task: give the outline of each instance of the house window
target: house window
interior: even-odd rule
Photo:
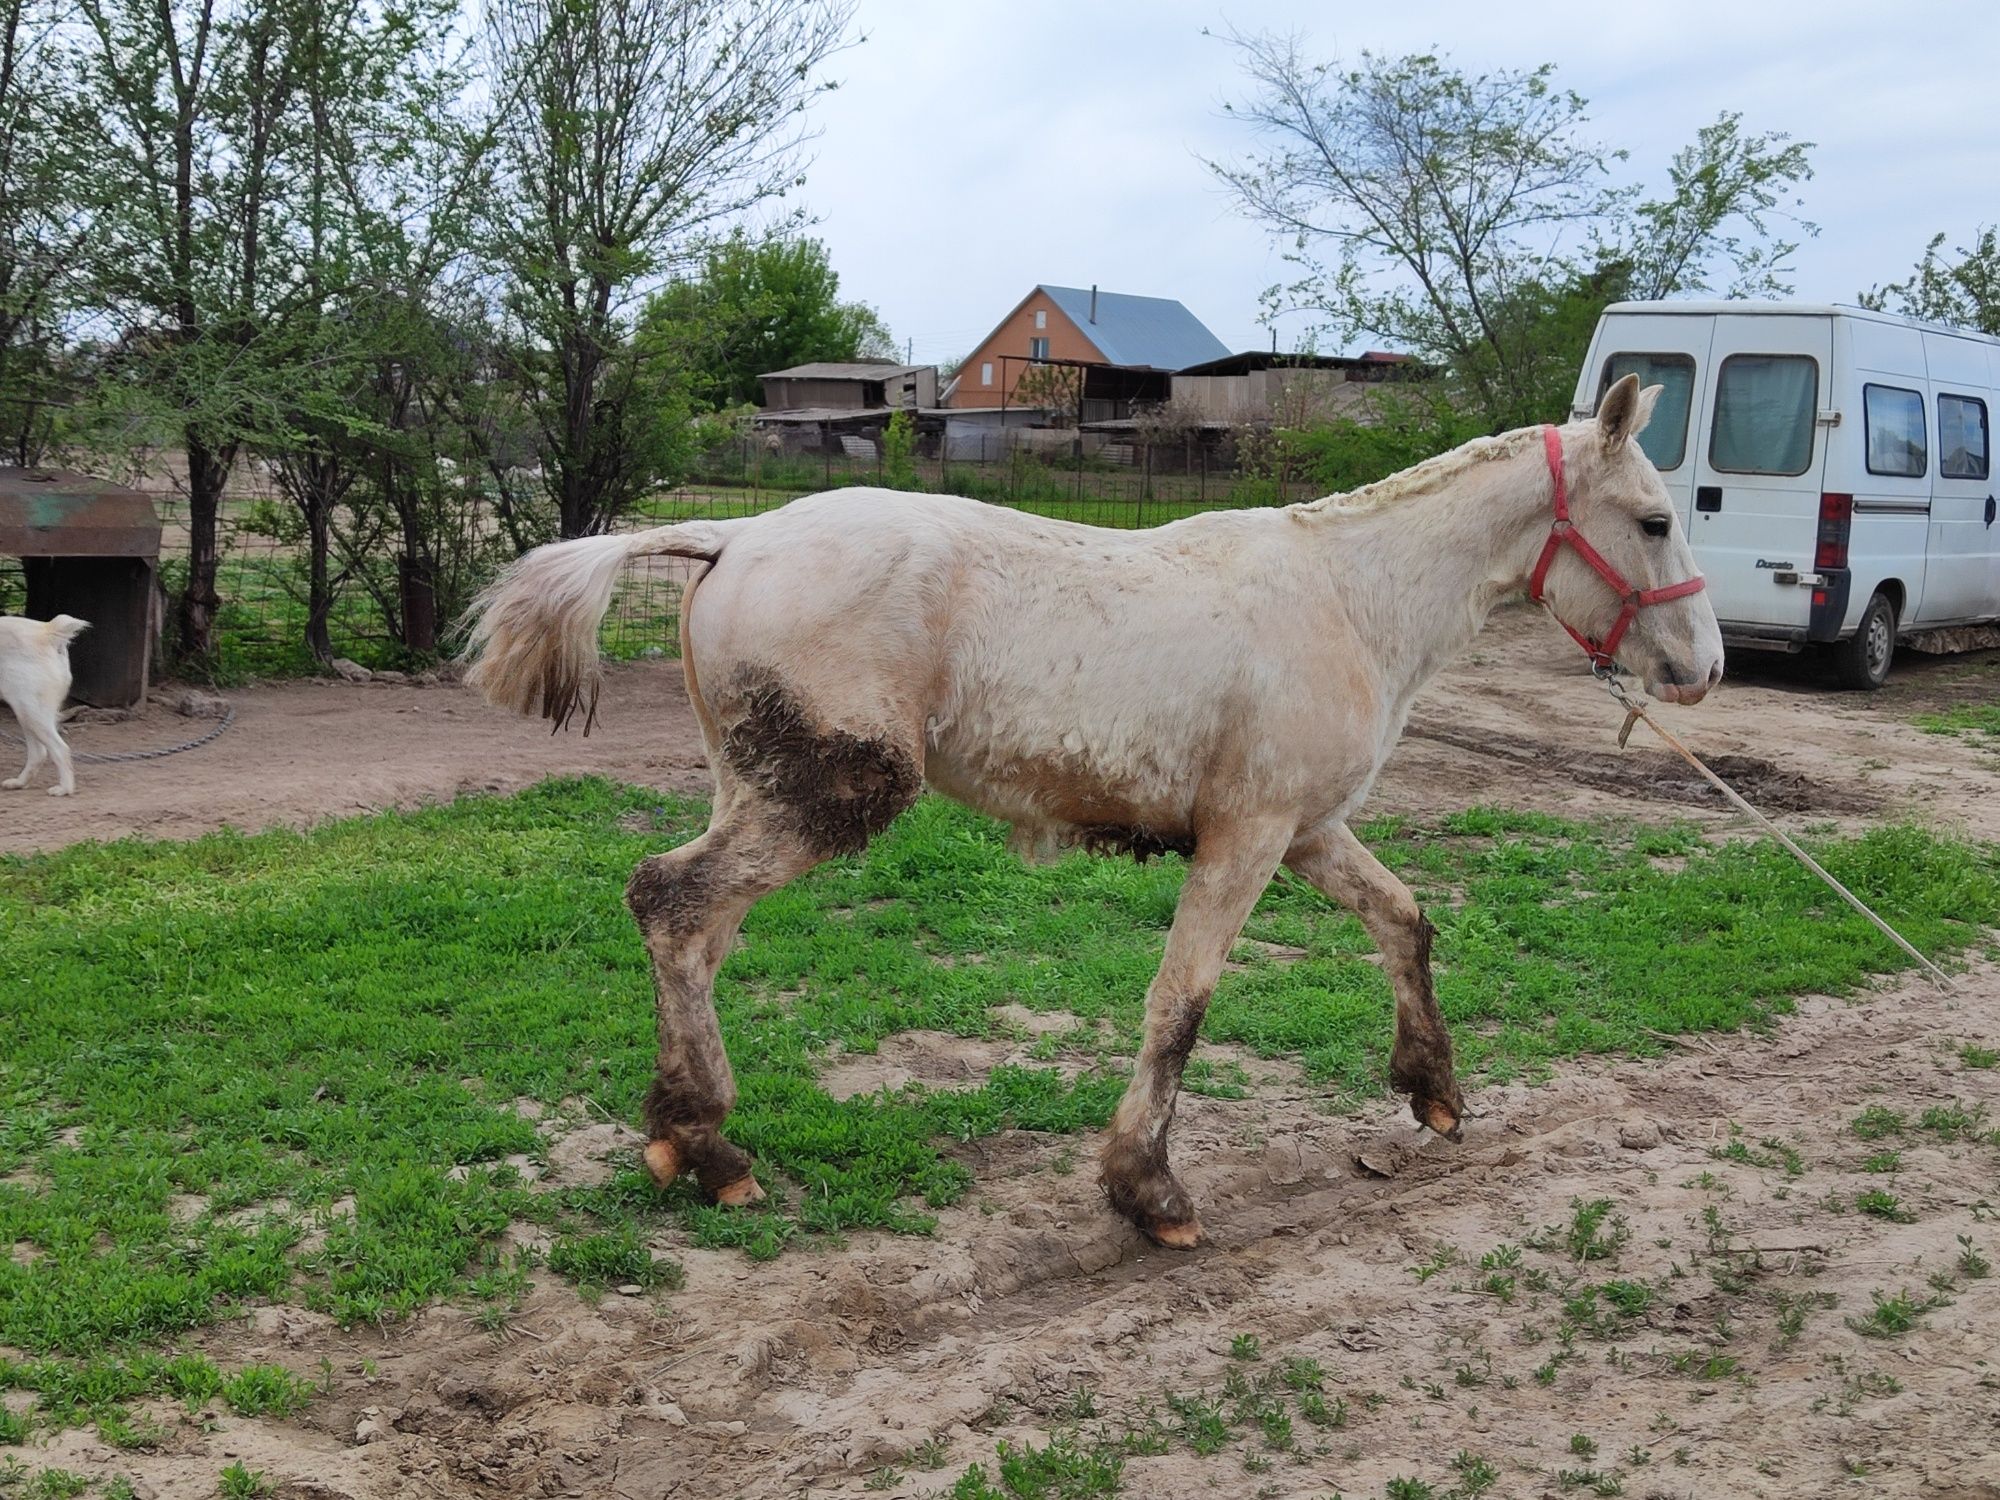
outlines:
[[[1045,329],[1047,325],[1047,314],[1045,309],[1037,309],[1035,313],[1035,328],[1038,330]]]
[[[1780,475],[1802,475],[1810,465],[1813,450],[1818,364],[1810,357],[1787,355],[1733,355],[1724,360],[1719,370],[1710,448],[1710,465],[1719,472]]]
[[[1639,435],[1640,446],[1655,467],[1664,472],[1678,468],[1684,458],[1695,371],[1694,361],[1686,355],[1669,353],[1614,353],[1607,362],[1600,397],[1625,374],[1637,374],[1642,387],[1658,384],[1664,388],[1648,425]]]
[[[1900,477],[1922,477],[1927,469],[1927,439],[1922,396],[1913,390],[1869,384],[1863,390],[1866,433],[1866,468],[1872,474]]]
[[[1049,340],[1045,337],[1035,337],[1030,339],[1030,358],[1036,360],[1045,360],[1049,358]]]
[[[993,366],[991,362],[981,362],[981,385],[990,387],[993,383]]]
[[[1985,480],[1989,475],[1989,443],[1986,405],[1977,398],[1940,394],[1937,399],[1942,478]]]

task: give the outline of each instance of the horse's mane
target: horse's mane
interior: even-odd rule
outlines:
[[[1486,463],[1516,456],[1537,439],[1540,428],[1522,428],[1495,436],[1477,438],[1377,482],[1349,492],[1330,495],[1288,507],[1295,513],[1329,513],[1352,515],[1372,513],[1417,496],[1431,493]]]

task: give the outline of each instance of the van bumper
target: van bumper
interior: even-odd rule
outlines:
[[[1845,569],[1821,570],[1823,582],[1813,588],[1813,601],[1806,626],[1799,626],[1722,620],[1718,624],[1726,647],[1799,653],[1811,644],[1833,642],[1842,638],[1851,584],[1851,573]]]
[[[1737,622],[1720,621],[1720,631],[1726,649],[1745,649],[1797,653],[1803,651],[1811,638],[1806,627],[1789,627]]]

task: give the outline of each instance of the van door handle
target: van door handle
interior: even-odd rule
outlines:
[[[1992,494],[1985,498],[1984,523],[1987,528],[1993,527],[1996,517],[1996,499]]]
[[[1697,487],[1695,494],[1695,509],[1700,512],[1713,513],[1720,511],[1722,504],[1722,491],[1720,486],[1707,485]]]

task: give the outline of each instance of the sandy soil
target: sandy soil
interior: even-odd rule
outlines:
[[[230,1363],[270,1358],[311,1374],[330,1361],[335,1389],[290,1424],[158,1411],[170,1438],[151,1454],[119,1453],[75,1430],[24,1456],[88,1474],[135,1473],[144,1496],[208,1496],[229,1461],[270,1472],[285,1495],[341,1500],[396,1496],[926,1495],[1007,1440],[1045,1443],[1086,1389],[1113,1436],[1167,1420],[1166,1394],[1219,1393],[1232,1372],[1252,1381],[1290,1356],[1318,1359],[1345,1426],[1295,1425],[1295,1447],[1266,1452],[1252,1425],[1207,1459],[1182,1443],[1125,1462],[1127,1495],[1381,1495],[1391,1476],[1419,1476],[1444,1494],[1461,1450],[1498,1469],[1497,1496],[1590,1493],[1587,1469],[1638,1497],[1868,1495],[2000,1500],[2000,1280],[1959,1273],[1960,1236],[2000,1264],[2000,1161],[1992,1144],[1916,1129],[1868,1143],[1846,1127],[1869,1104],[1917,1116],[1952,1101],[2000,1118],[2000,1070],[1965,1067],[1961,1044],[2000,1047],[2000,968],[1979,964],[1947,994],[1907,981],[1853,1001],[1809,1000],[1769,1041],[1688,1039],[1657,1060],[1567,1067],[1546,1084],[1477,1090],[1464,1144],[1419,1141],[1389,1101],[1360,1119],[1329,1116],[1295,1069],[1203,1044],[1207,1056],[1241,1062],[1255,1085],[1246,1100],[1185,1099],[1174,1149],[1213,1239],[1189,1256],[1151,1250],[1102,1207],[1087,1141],[1017,1132],[965,1148],[978,1185],[929,1240],[868,1234],[762,1265],[661,1235],[656,1247],[686,1265],[686,1289],[654,1298],[609,1294],[592,1306],[545,1277],[510,1331],[494,1337],[449,1307],[388,1330],[343,1330],[295,1309],[264,1309],[199,1341]],[[699,749],[671,664],[613,668],[604,723],[588,741],[499,718],[455,688],[291,685],[236,693],[239,724],[212,747],[163,761],[80,769],[77,799],[0,798],[0,849],[292,823],[583,770],[699,790]],[[1907,815],[1980,838],[2000,837],[1991,761],[1973,746],[1910,728],[1916,710],[1991,695],[2000,656],[1920,662],[1869,698],[1826,693],[1799,664],[1746,657],[1709,705],[1667,714],[1791,827]],[[1545,621],[1512,611],[1428,693],[1381,784],[1374,811],[1435,812],[1472,803],[1729,819],[1657,752],[1615,750],[1616,714]],[[1022,1012],[1012,1040],[907,1033],[827,1071],[840,1092],[981,1075],[1052,1022]],[[1511,1302],[1486,1289],[1479,1257],[1569,1221],[1574,1200],[1610,1198],[1628,1233],[1612,1259],[1577,1263],[1557,1242],[1523,1251]],[[1582,1331],[1559,1362],[1564,1297],[1613,1277],[1656,1286],[1651,1304],[1609,1338]],[[637,1142],[622,1124],[548,1120],[560,1172],[588,1177]],[[78,727],[78,750],[114,750],[184,738],[189,723],[158,710],[138,723]],[[1941,1299],[1899,1338],[1860,1333],[1875,1292]],[[1856,1212],[1869,1188],[1892,1190],[1911,1223]],[[1861,1165],[1882,1147],[1901,1148],[1900,1170],[1885,1176]],[[1232,1339],[1249,1334],[1261,1357],[1233,1359]],[[1788,1305],[1807,1315],[1789,1340],[1779,1320]],[[931,1472],[905,1456],[933,1439]]]

